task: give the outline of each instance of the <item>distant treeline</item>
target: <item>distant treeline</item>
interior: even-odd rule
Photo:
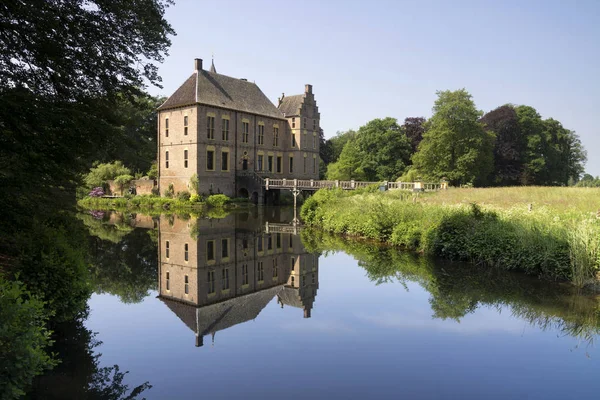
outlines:
[[[335,137],[322,142],[321,157],[327,166],[322,172],[328,179],[377,181],[414,180],[418,178],[435,181],[445,178],[453,185],[498,186],[531,185],[563,186],[576,184],[583,173],[587,155],[577,134],[566,128],[558,121],[551,118],[543,119],[533,107],[509,104],[501,106],[485,114],[477,109],[471,95],[465,89],[454,91],[438,91],[432,118],[414,117],[406,118],[401,126],[395,118],[374,119],[355,131],[338,132]]]

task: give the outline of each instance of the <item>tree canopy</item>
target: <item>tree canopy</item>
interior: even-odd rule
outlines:
[[[493,170],[493,149],[495,137],[493,133],[486,132],[479,120],[482,113],[477,110],[470,94],[465,89],[455,91],[437,91],[438,97],[433,108],[433,115],[427,123],[427,130],[412,159],[415,167],[428,178],[438,180],[445,177],[454,185],[463,184],[485,184],[488,176]]]
[[[394,180],[403,173],[410,161],[410,144],[403,130],[394,118],[386,118],[384,119],[375,119],[360,127],[354,138],[348,141],[344,146],[338,160],[334,163],[329,165],[327,175],[328,179],[350,180],[351,179],[371,181],[389,181]]]

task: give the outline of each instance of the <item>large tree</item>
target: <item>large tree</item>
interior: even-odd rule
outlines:
[[[404,123],[402,126],[407,137],[410,142],[412,150],[412,154],[416,152],[419,144],[422,141],[423,135],[425,132],[425,125],[426,119],[422,117],[409,117],[404,119]]]
[[[485,131],[479,120],[482,113],[477,110],[470,94],[465,89],[454,91],[437,91],[438,98],[433,108],[433,115],[427,123],[427,130],[413,158],[413,165],[429,179],[439,179],[446,177],[453,185],[466,184],[484,185],[493,167],[493,158],[494,134]]]
[[[526,141],[521,131],[515,109],[510,105],[504,105],[485,114],[480,120],[484,125],[484,129],[494,133],[496,137],[494,149],[494,168],[489,183],[493,185],[504,186],[519,185],[523,168],[523,160],[525,153]]]
[[[383,119],[375,119],[360,127],[354,138],[346,143],[338,160],[329,166],[327,175],[329,179],[337,179],[344,180],[353,179],[371,181],[389,181],[394,180],[403,173],[410,162],[410,144],[402,128],[398,124],[396,119],[390,117]]]

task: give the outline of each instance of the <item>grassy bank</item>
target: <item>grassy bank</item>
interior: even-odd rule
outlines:
[[[193,196],[188,199],[171,198],[149,195],[145,195],[116,198],[90,197],[86,197],[78,201],[79,206],[86,209],[101,210],[134,211],[145,212],[150,214],[168,211],[176,212],[199,211],[212,208],[232,208],[237,205],[247,203],[238,199],[231,199],[223,194],[218,194],[202,198],[198,196]]]
[[[517,188],[502,189],[457,189],[416,197],[397,191],[364,193],[344,192],[337,190],[319,191],[302,206],[301,215],[306,224],[319,227],[325,231],[386,242],[398,247],[452,260],[461,260],[487,266],[496,266],[509,270],[519,270],[534,275],[557,280],[571,280],[580,287],[593,281],[600,264],[600,222],[592,211],[600,208],[600,191],[585,190],[585,200],[581,200],[582,194],[579,189],[565,188],[522,188],[521,201],[516,200]],[[512,205],[506,199],[513,195]],[[534,205],[529,212],[529,203]]]

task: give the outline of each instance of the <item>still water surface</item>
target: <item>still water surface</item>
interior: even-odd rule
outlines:
[[[97,257],[106,268],[118,268],[120,272],[99,272],[97,293],[89,300],[90,314],[85,324],[102,344],[94,349],[102,366],[119,366],[130,389],[147,382],[151,385],[138,396],[150,399],[261,398],[559,399],[599,396],[600,353],[596,347],[600,323],[598,299],[574,294],[566,287],[516,275],[423,259],[371,244],[352,242],[306,230],[295,232],[284,224],[291,219],[291,211],[272,208],[228,215],[223,218],[135,217],[129,220],[114,214],[95,221],[85,217],[98,243]]]

